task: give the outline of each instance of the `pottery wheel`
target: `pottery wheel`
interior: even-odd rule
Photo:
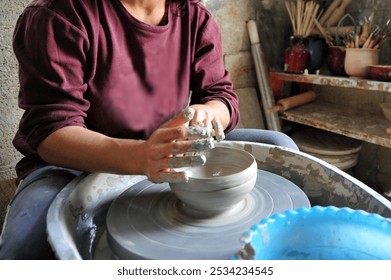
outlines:
[[[244,232],[263,219],[275,213],[302,207],[311,207],[308,198],[300,188],[285,178],[269,172],[258,170],[256,185],[250,194],[240,203],[225,213],[209,218],[193,218],[186,210],[186,206],[171,192],[168,183],[155,184],[147,180],[142,181],[131,187],[115,199],[109,209],[107,216],[107,235],[109,247],[117,259],[154,259],[158,260],[167,259],[230,259],[241,248],[240,239]]]

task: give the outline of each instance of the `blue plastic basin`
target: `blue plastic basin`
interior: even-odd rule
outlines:
[[[242,236],[243,248],[232,259],[280,260],[373,260],[380,259],[391,260],[391,219],[385,218],[377,214],[371,214],[361,210],[355,210],[348,208],[339,208],[332,206],[325,207],[315,206],[311,208],[301,208],[297,210],[289,210],[283,213],[278,213],[268,218],[263,219],[260,223],[255,225]]]

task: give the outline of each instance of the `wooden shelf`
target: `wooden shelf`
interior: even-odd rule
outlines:
[[[382,116],[377,116],[361,110],[355,109],[340,105],[318,100],[315,100],[314,102],[292,109],[279,113],[282,119],[314,127],[364,141],[386,147],[391,148],[391,136],[386,133],[386,128],[391,126],[391,123]]]
[[[332,86],[349,88],[362,89],[373,91],[378,91],[391,92],[391,83],[364,79],[353,79],[345,77],[339,77],[320,75],[307,74],[299,75],[283,73],[275,72],[271,72],[270,75],[271,79],[280,80],[288,82],[306,83],[310,84],[328,86]]]

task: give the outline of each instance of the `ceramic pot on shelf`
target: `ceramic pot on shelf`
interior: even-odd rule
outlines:
[[[290,39],[290,45],[285,51],[285,58],[284,71],[288,73],[300,74],[304,73],[305,69],[309,69],[308,68],[310,61],[310,51],[308,47],[308,38],[298,37],[293,37],[293,35]]]
[[[327,63],[328,69],[331,75],[336,76],[346,76],[346,73],[344,68],[345,54],[345,47],[339,46],[330,46],[328,50],[327,61]]]
[[[323,64],[324,56],[325,58],[326,45],[324,39],[318,36],[310,36],[308,39],[308,49],[310,53],[310,60],[308,64],[308,67],[309,73],[314,74],[319,70]]]
[[[346,51],[344,65],[346,73],[352,78],[367,78],[368,74],[368,65],[377,65],[379,61],[379,49],[359,48],[346,48]]]

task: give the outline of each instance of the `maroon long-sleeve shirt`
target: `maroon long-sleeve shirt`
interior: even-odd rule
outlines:
[[[210,100],[222,100],[230,110],[231,118],[227,132],[235,127],[239,119],[238,101],[228,74],[224,66],[220,30],[210,14],[198,1],[188,1],[188,5],[181,9],[172,1],[169,7],[166,24],[158,26],[151,26],[137,20],[128,13],[119,0],[35,0],[25,10],[18,20],[14,35],[13,47],[20,66],[20,81],[19,106],[25,110],[13,144],[24,156],[16,168],[19,179],[46,163],[37,155],[37,147],[48,135],[63,127],[70,126],[82,126],[112,137],[139,139],[146,139],[164,122],[171,118],[187,105],[189,90],[193,90],[192,103],[204,103]]]

